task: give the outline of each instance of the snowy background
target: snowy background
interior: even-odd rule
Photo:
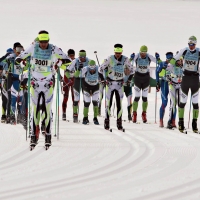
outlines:
[[[150,124],[136,124],[124,122],[125,134],[116,129],[116,118],[111,118],[112,133],[103,129],[103,117],[99,117],[100,126],[95,126],[92,122],[93,115],[91,107],[89,115],[90,125],[72,124],[72,104],[70,99],[68,103],[67,114],[68,122],[60,121],[60,138],[58,141],[54,136],[52,147],[46,152],[43,147],[45,139],[40,135],[40,141],[34,151],[29,152],[29,140],[25,141],[25,132],[21,125],[12,126],[0,123],[0,199],[60,199],[81,200],[85,199],[100,200],[137,200],[149,200],[200,199],[200,136],[195,134],[189,128],[188,135],[181,134],[176,130],[170,131],[155,124],[155,88],[152,88],[149,98],[149,105],[147,115]],[[200,36],[199,15],[200,1],[168,0],[67,0],[36,0],[32,1],[26,0],[13,1],[1,0],[0,22],[1,26],[0,37],[0,55],[4,55],[7,48],[12,47],[14,42],[20,42],[26,48],[34,39],[40,30],[46,29],[50,34],[51,42],[66,51],[70,48],[76,49],[77,54],[80,49],[85,49],[89,58],[95,59],[94,53],[96,49],[100,61],[113,53],[113,47],[115,43],[122,43],[124,47],[124,55],[128,56],[133,52],[137,53],[141,45],[148,45],[150,55],[159,52],[163,60],[167,51],[175,52],[186,46],[189,36],[195,35],[199,40]],[[185,124],[188,128],[189,99],[185,113]],[[127,119],[126,99],[124,97],[123,104],[124,111],[123,118]],[[82,122],[82,112],[83,104],[81,99],[80,106],[80,114],[79,118]],[[141,101],[138,110],[138,121],[141,121]],[[168,119],[168,107],[165,116],[165,126]],[[158,108],[162,102],[158,93]],[[157,123],[159,113],[157,108]],[[55,100],[53,108],[55,114]],[[103,99],[102,112],[104,106]],[[52,131],[54,135],[54,125]]]

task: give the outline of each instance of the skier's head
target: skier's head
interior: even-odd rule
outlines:
[[[166,55],[166,60],[171,60],[173,57],[173,53],[171,52],[167,52]]]
[[[21,52],[22,51],[24,50],[23,46],[18,42],[16,42],[15,44],[14,42],[13,49],[14,53],[17,55],[19,55]]]
[[[69,49],[67,53],[68,53],[68,55],[71,59],[72,60],[76,59],[75,58],[75,51],[73,49]]]
[[[8,53],[13,53],[14,52],[12,48],[10,48],[5,51]]]
[[[94,60],[90,60],[88,66],[90,73],[90,74],[94,74],[96,71],[96,62]]]
[[[47,49],[49,42],[50,37],[49,39],[49,33],[47,31],[43,30],[39,32],[38,35],[39,45],[42,50],[43,50]]]
[[[121,56],[123,51],[123,45],[121,44],[115,44],[114,47],[114,49],[115,56],[118,60]]]
[[[188,40],[189,49],[192,51],[195,50],[197,42],[197,38],[195,36],[191,36]]]
[[[144,45],[140,47],[140,54],[141,58],[145,58],[148,51],[148,47]]]
[[[86,60],[86,51],[84,50],[80,50],[79,53],[79,58],[81,62],[85,62]]]

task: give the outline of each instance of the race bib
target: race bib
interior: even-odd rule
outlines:
[[[189,60],[185,60],[185,69],[191,71],[195,71],[196,69],[196,61]]]
[[[115,66],[114,66],[111,75],[110,72],[108,76],[112,79],[115,80],[119,80],[123,79],[124,75],[124,69],[123,65],[117,65]]]
[[[49,60],[38,59],[34,59],[34,64],[36,73],[37,72],[49,72],[50,70]]]

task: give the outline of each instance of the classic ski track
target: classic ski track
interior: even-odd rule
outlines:
[[[113,195],[113,199],[122,199],[120,192],[132,190],[138,192],[138,199],[161,199],[164,194],[166,199],[173,197],[182,197],[183,190],[181,190],[181,186],[189,188],[185,195],[191,195],[193,190],[197,192],[199,179],[197,179],[181,185],[166,189],[161,187],[163,193],[158,190],[152,190],[151,194],[143,194],[132,186],[135,185],[149,188],[151,183],[157,180],[159,185],[159,180],[172,176],[187,167],[196,157],[195,147],[191,146],[191,141],[195,140],[199,142],[200,137],[190,131],[188,135],[184,135],[177,130],[172,131],[166,130],[160,131],[156,125],[150,123],[151,133],[141,124],[136,125],[123,123],[125,129],[125,133],[117,130],[113,122],[111,123],[112,133],[105,130],[102,125],[98,126],[92,123],[86,128],[81,124],[77,125],[84,128],[81,133],[74,134],[72,130],[74,124],[70,122],[67,131],[67,135],[63,130],[63,123],[61,123],[60,136],[60,140],[53,139],[53,146],[47,151],[44,150],[43,145],[44,138],[40,135],[40,141],[32,153],[28,149],[29,140],[27,143],[21,141],[26,137],[19,136],[18,141],[12,140],[11,147],[15,144],[17,148],[3,155],[0,159],[2,169],[0,172],[3,185],[0,189],[0,198],[7,199],[32,199],[50,195],[51,198],[62,198],[67,196],[71,199],[80,199],[80,196],[86,199],[102,199],[109,199],[110,195]],[[175,156],[179,159],[172,160],[170,164],[164,167],[165,161],[170,159],[169,155]],[[174,144],[170,144],[170,142],[180,141],[186,146],[182,147],[174,146]],[[24,171],[22,177],[18,171],[19,169]],[[156,170],[157,165],[163,167],[158,170]],[[99,131],[91,133],[94,128]],[[121,155],[119,151],[126,149]],[[174,192],[173,188],[177,188],[178,192]],[[16,180],[22,184],[16,185]],[[93,188],[92,192],[86,188]],[[66,162],[62,159],[65,155]],[[41,169],[37,172],[37,166]],[[19,140],[21,144],[17,147]],[[10,171],[12,168],[17,170]],[[90,130],[90,134],[86,133]],[[45,162],[42,161],[45,157]],[[48,177],[49,173],[52,176]],[[82,171],[79,171],[81,167]]]
[[[63,183],[60,183],[58,187],[60,188],[63,184],[65,185],[63,186],[69,185],[71,186],[73,184],[80,184],[82,182],[87,182],[95,179],[95,180],[99,178],[107,177],[109,175],[117,173],[121,173],[123,170],[127,170],[130,166],[131,168],[133,167],[133,163],[136,163],[141,162],[149,156],[149,152],[151,152],[152,145],[148,146],[148,144],[149,142],[147,140],[146,148],[144,149],[149,151],[145,151],[144,154],[146,153],[148,155],[143,158],[139,157],[139,159],[137,159],[127,165],[124,166],[120,168],[115,170],[117,172],[112,172],[104,174],[105,175],[100,175],[96,177],[88,178],[85,179],[87,180],[79,180],[74,182],[68,183],[64,183],[66,182],[68,182],[70,179],[61,181],[61,180],[55,182],[65,182]],[[41,189],[42,190],[48,188],[51,186],[45,186],[45,188],[42,187],[44,187],[45,184],[44,184],[36,186],[32,186],[31,189],[32,190],[34,190],[35,187],[37,191]],[[91,172],[88,174],[85,174],[83,175],[76,178],[83,178],[87,175],[87,176],[92,174],[91,173]],[[21,189],[20,189],[16,189],[18,196]],[[9,194],[14,192],[14,190],[10,191],[6,191],[6,193],[9,192]],[[92,173],[93,174],[95,175],[97,173],[95,172],[100,170],[94,170],[96,171]],[[106,166],[102,168],[106,168],[109,166]],[[3,196],[3,198],[7,198],[6,196]],[[1,195],[3,195],[4,191],[3,194],[1,191]],[[116,163],[112,163],[115,165],[116,165]],[[21,190],[25,190],[25,188],[24,188]],[[25,191],[21,193],[24,194]],[[72,179],[73,180],[74,180],[74,176]],[[144,141],[143,141],[144,143],[146,142]],[[128,156],[127,160],[129,158]],[[118,161],[121,162],[121,161],[122,160]],[[41,188],[41,187],[44,188],[42,189]],[[8,195],[10,196],[8,198],[12,196]],[[36,188],[39,187],[38,189]],[[14,193],[13,195],[15,195]],[[101,173],[101,170],[100,171]],[[28,189],[29,191],[29,188]]]

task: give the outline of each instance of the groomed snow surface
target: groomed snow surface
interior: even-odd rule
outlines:
[[[187,135],[181,133],[177,130],[169,130],[165,128],[159,128],[154,119],[155,99],[155,87],[149,95],[148,120],[149,124],[143,124],[140,116],[141,112],[141,104],[140,102],[138,113],[138,120],[141,124],[135,124],[127,122],[123,122],[125,133],[117,130],[116,125],[116,118],[111,117],[111,123],[112,133],[103,129],[103,117],[99,117],[100,125],[94,125],[92,121],[93,117],[93,112],[91,107],[89,114],[90,125],[82,125],[82,112],[83,104],[81,99],[80,106],[80,123],[75,125],[72,121],[72,104],[69,100],[67,111],[67,118],[71,121],[65,122],[60,120],[60,136],[58,141],[54,136],[52,140],[52,145],[47,152],[44,148],[44,138],[41,134],[39,143],[32,152],[29,149],[29,140],[25,141],[25,132],[21,125],[13,125],[1,124],[0,157],[0,199],[68,199],[72,200],[87,199],[103,200],[112,199],[122,200],[123,199],[151,200],[163,199],[200,199],[200,172],[199,168],[200,164],[200,135],[195,134],[189,129]],[[123,102],[124,113],[123,119],[127,119],[126,98]],[[168,113],[166,110],[165,121],[165,126],[168,118]],[[160,93],[158,96],[158,105],[160,105]],[[102,113],[104,109],[104,102],[103,100]],[[186,109],[186,117],[188,114],[188,109]],[[187,126],[187,116],[185,121]],[[55,105],[53,109],[55,111]]]
[[[93,115],[91,106],[89,115],[90,125],[81,125],[82,120],[83,100],[80,101],[80,123],[75,125],[72,121],[72,104],[70,99],[68,103],[67,114],[68,122],[63,122],[60,115],[60,134],[59,141],[53,136],[52,145],[47,152],[44,148],[44,139],[41,134],[39,143],[33,151],[29,151],[29,140],[25,140],[25,132],[21,125],[14,125],[0,124],[0,199],[34,200],[38,199],[101,200],[200,200],[200,135],[191,132],[191,122],[187,136],[176,130],[170,130],[158,127],[159,109],[157,111],[157,124],[155,124],[155,88],[152,88],[149,98],[149,104],[147,115],[149,124],[143,124],[141,118],[141,100],[138,109],[138,121],[142,122],[138,124],[123,122],[126,133],[121,132],[116,129],[116,118],[111,117],[111,125],[113,132],[106,131],[103,127],[103,117],[99,117],[100,125],[96,126],[92,123]],[[133,52],[137,53],[141,45],[147,45],[152,56],[157,50],[163,60],[167,51],[175,52],[186,46],[189,36],[194,35],[199,39],[200,28],[199,24],[200,18],[199,12],[200,2],[193,0],[166,0],[122,0],[50,0],[46,1],[36,0],[32,1],[28,0],[14,1],[1,0],[1,13],[0,52],[3,56],[7,48],[12,47],[13,43],[19,41],[26,47],[33,41],[39,31],[45,29],[49,31],[52,43],[62,48],[65,52],[70,48],[74,48],[77,54],[80,49],[86,49],[89,58],[96,59],[93,52],[97,50],[100,61],[113,53],[113,45],[121,42],[124,46],[124,55],[128,56]],[[189,98],[185,113],[185,126],[188,128]],[[126,97],[123,101],[123,119],[127,119]],[[167,108],[164,121],[166,126],[168,118],[168,108]],[[158,93],[158,108],[161,106],[160,93]],[[55,96],[54,98],[53,111],[55,115]],[[104,113],[104,99],[101,112]],[[60,113],[62,100],[60,98]],[[54,136],[54,123],[52,130]]]

